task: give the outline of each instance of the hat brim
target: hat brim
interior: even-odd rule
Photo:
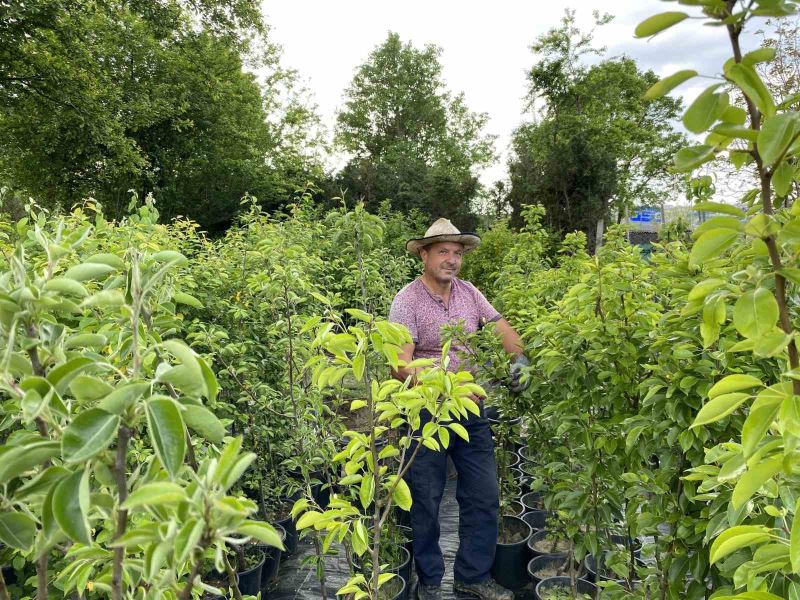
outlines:
[[[421,238],[412,239],[407,242],[406,247],[407,251],[415,256],[420,257],[420,250],[429,245],[442,242],[455,242],[463,245],[465,253],[472,251],[480,245],[481,241],[480,237],[474,233],[464,232],[466,233],[437,235]]]

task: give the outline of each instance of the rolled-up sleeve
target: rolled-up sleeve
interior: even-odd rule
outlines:
[[[414,343],[418,343],[418,333],[416,319],[413,304],[405,294],[401,292],[396,295],[393,301],[389,313],[388,321],[401,324],[408,329]]]

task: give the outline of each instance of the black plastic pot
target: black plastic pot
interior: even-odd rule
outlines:
[[[6,585],[12,585],[17,583],[16,572],[12,565],[2,565],[2,575]]]
[[[523,463],[527,463],[534,464],[538,461],[538,457],[536,452],[529,446],[523,446],[518,452],[519,455]]]
[[[238,585],[240,592],[244,595],[257,595],[261,589],[261,580],[262,568],[265,562],[265,556],[263,552],[261,552],[261,558],[257,565],[243,572],[237,572],[238,580],[239,581]]]
[[[402,575],[400,575],[391,579],[382,586],[381,589],[388,588],[389,592],[394,592],[394,596],[391,596],[391,600],[405,600],[409,597],[410,587]],[[389,596],[385,597],[389,599]]]
[[[398,564],[388,568],[383,572],[397,574],[405,582],[410,581],[412,565],[411,554],[404,546],[398,546],[402,557]],[[399,594],[394,597],[400,600],[405,600],[409,597],[410,587],[405,584]],[[354,557],[355,566],[358,570],[362,567],[358,557]]]
[[[515,500],[508,503],[504,514],[507,516],[522,517],[523,513],[525,512],[525,508],[521,502]]]
[[[261,584],[262,598],[265,598],[268,590],[274,588],[277,582],[277,576],[280,565],[282,552],[276,547],[261,545],[256,546],[263,551],[265,555],[265,562],[262,568],[261,575]],[[275,527],[284,544],[286,543],[287,531],[280,525],[276,524]]]
[[[541,511],[544,507],[542,495],[540,492],[531,492],[524,494],[521,498],[521,503],[525,506],[526,512],[533,511]]]
[[[294,520],[290,514],[283,519],[276,521],[275,524],[280,526],[286,531],[286,537],[284,541],[285,550],[281,553],[284,559],[291,555],[296,551],[298,540],[298,533],[296,529]]]
[[[521,588],[528,583],[527,570],[528,557],[527,541],[531,534],[531,528],[526,522],[517,517],[503,516],[504,529],[519,532],[521,540],[509,543],[497,543],[494,563],[492,567],[492,577],[502,586],[512,590]]]
[[[520,462],[520,458],[515,452],[511,452],[507,450],[501,450],[506,455],[502,458],[505,458],[505,467],[510,468],[517,467]],[[496,460],[499,465],[502,459],[499,455]]]
[[[544,555],[554,555],[566,557],[567,552],[553,551],[548,548],[546,551],[536,549],[535,544],[538,542],[547,538],[550,532],[545,529],[541,529],[538,531],[533,533],[528,540],[527,546],[530,552],[533,557]]]
[[[550,589],[559,587],[564,588],[569,592],[570,588],[570,581],[569,577],[552,577],[540,581],[536,586],[534,596],[537,600],[543,600],[542,593]],[[579,594],[589,594],[592,598],[596,598],[598,590],[594,584],[578,578],[577,583],[577,590]]]
[[[531,475],[525,473],[520,469],[514,466],[511,470],[512,475],[521,493],[524,494],[530,492],[533,479]]]
[[[614,581],[624,586],[627,585],[627,580],[618,577],[616,573],[610,572],[605,570],[598,574],[598,566],[595,557],[589,553],[584,560],[586,571],[584,578],[588,581],[595,583],[599,581]],[[642,566],[644,563],[640,560],[636,560],[638,566]],[[634,585],[640,580],[634,580]]]
[[[630,538],[627,536],[613,534],[609,537],[612,543],[624,548],[627,552],[632,545],[635,559],[639,559],[641,555],[642,544],[640,540]]]
[[[539,510],[533,510],[524,513],[522,517],[531,527],[534,532],[545,528],[547,519],[550,515],[549,511]]]
[[[217,581],[211,582],[213,586],[226,591],[226,593],[231,593],[231,589],[227,587],[228,578],[215,570],[213,570],[212,577]],[[228,600],[230,596],[222,596],[208,592],[205,592],[201,595],[200,600]],[[204,577],[204,583],[209,583]],[[219,585],[218,586],[217,582],[225,582]],[[238,573],[237,576],[237,585],[238,583]]]
[[[564,572],[559,572],[558,576],[569,576],[566,572],[568,565],[564,556],[554,555],[541,555],[530,560],[527,569],[529,577],[533,583],[534,587],[545,578],[539,578],[536,573],[544,568],[553,567],[559,569],[564,569]],[[575,565],[577,577],[581,577],[585,575],[585,567],[582,565]]]

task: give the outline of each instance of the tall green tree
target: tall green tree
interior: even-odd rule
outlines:
[[[430,44],[419,50],[410,43],[403,43],[398,34],[390,32],[385,42],[376,48],[359,68],[346,93],[345,108],[338,114],[335,140],[337,147],[353,157],[339,175],[341,184],[353,194],[364,199],[369,207],[388,197],[396,210],[417,209],[431,216],[447,215],[463,226],[471,224],[471,202],[479,193],[478,171],[493,160],[493,137],[482,133],[488,117],[468,110],[463,94],[454,95],[446,89],[442,76],[441,50]]]
[[[280,49],[271,43],[257,3],[250,0],[186,2],[145,0],[77,3],[70,0],[34,0],[24,3],[9,3],[0,22],[0,180],[35,197],[44,205],[65,207],[93,195],[113,217],[123,212],[130,187],[141,193],[153,193],[164,217],[185,214],[208,226],[231,218],[243,193],[251,192],[272,203],[308,179],[308,166],[301,149],[287,148],[287,140],[299,147],[305,140],[286,131],[307,130],[316,117],[294,99],[294,75],[280,66]],[[270,73],[261,86],[250,70]]]
[[[585,56],[602,56],[603,51],[592,46],[592,33],[583,32],[575,26],[575,12],[567,11],[561,25],[540,36],[531,50],[541,57],[528,74],[529,104],[534,120],[519,127],[514,133],[509,168],[511,184],[509,199],[517,222],[524,206],[535,202],[545,206],[548,226],[563,233],[574,230],[583,230],[591,240],[600,240],[606,223],[613,212],[620,219],[636,204],[660,203],[677,181],[668,171],[669,158],[684,137],[674,131],[672,123],[678,118],[680,101],[667,97],[652,101],[643,99],[644,92],[658,80],[654,73],[641,71],[633,60],[627,57],[609,58],[588,66]],[[603,25],[612,18],[595,13],[596,25]]]

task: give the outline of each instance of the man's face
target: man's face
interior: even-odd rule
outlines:
[[[449,282],[458,275],[461,267],[464,250],[463,244],[452,242],[439,242],[426,247],[419,252],[424,265],[424,272],[439,282],[444,283]]]

